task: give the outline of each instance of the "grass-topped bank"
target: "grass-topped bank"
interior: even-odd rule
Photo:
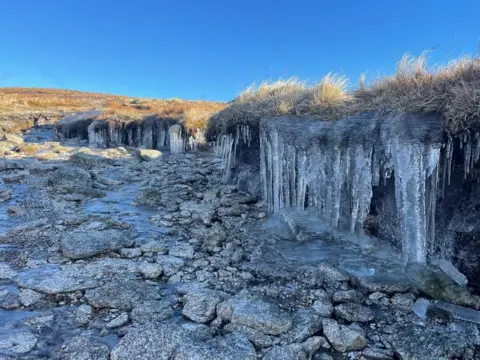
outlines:
[[[207,138],[213,140],[222,134],[233,133],[239,125],[249,125],[255,133],[262,117],[279,115],[316,116],[321,120],[328,121],[337,120],[345,116],[368,112],[382,114],[421,113],[440,113],[444,119],[445,129],[451,133],[455,134],[480,124],[480,60],[472,57],[463,57],[443,66],[427,68],[426,53],[418,57],[404,55],[398,63],[395,74],[375,80],[372,84],[366,85],[365,76],[360,77],[358,88],[349,91],[349,83],[347,78],[329,73],[319,82],[309,86],[306,82],[293,78],[271,82],[264,82],[257,86],[253,85],[246,89],[225,108],[211,117],[207,127]]]
[[[66,113],[84,111],[95,109],[101,111],[99,118],[125,122],[140,121],[148,117],[156,117],[173,119],[183,124],[187,130],[205,129],[208,119],[215,113],[223,109],[226,105],[220,102],[202,101],[191,101],[179,99],[151,99],[67,90],[35,88],[0,88],[0,118],[2,122],[2,132],[19,132],[32,126],[35,117],[42,113],[59,120]]]

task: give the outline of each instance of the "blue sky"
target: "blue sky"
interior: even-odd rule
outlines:
[[[365,71],[370,79],[393,71],[396,62],[405,51],[417,55],[427,49],[435,48],[430,57],[430,63],[445,62],[464,53],[477,54],[480,35],[480,0],[449,1],[393,0],[270,1],[164,0],[111,1],[101,0],[0,0],[0,86],[56,87],[145,97],[230,100],[251,82],[295,75],[312,82],[331,71],[344,73],[355,84],[360,73]]]

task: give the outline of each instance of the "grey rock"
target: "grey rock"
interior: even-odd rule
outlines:
[[[289,330],[292,326],[292,320],[289,314],[283,311],[275,304],[255,297],[247,296],[237,296],[217,305],[217,313],[219,317],[232,323],[244,325],[271,335],[279,335]]]
[[[84,259],[110,251],[114,251],[126,246],[133,246],[134,241],[129,232],[125,231],[111,229],[113,230],[99,231],[78,231],[67,233],[61,241],[61,247],[63,255],[72,259]]]
[[[186,344],[191,343],[186,330],[175,324],[168,324],[151,323],[132,328],[127,333],[119,342],[115,348],[111,352],[111,360],[169,360],[174,358],[176,351],[181,345],[186,347]]]
[[[140,257],[142,254],[142,250],[139,248],[122,248],[121,250],[120,248],[120,253],[123,258],[131,259]]]
[[[339,282],[350,281],[350,276],[346,273],[335,266],[327,262],[322,262],[318,265],[318,269],[320,273],[323,277],[326,282]]]
[[[351,302],[362,303],[364,299],[363,295],[358,292],[354,290],[346,290],[344,291],[339,291],[335,292],[332,296],[332,299],[334,303],[340,303]]]
[[[4,263],[0,263],[0,279],[5,279],[9,280],[13,279],[17,276],[17,272],[11,268],[8,264]]]
[[[134,307],[131,313],[131,317],[132,321],[142,324],[155,321],[162,321],[171,317],[174,315],[174,311],[172,307],[172,303],[170,301],[162,300],[150,300],[139,304]]]
[[[31,351],[37,343],[37,337],[29,331],[23,330],[11,330],[7,332],[0,332],[0,352],[9,352],[15,354],[25,354]]]
[[[192,259],[194,256],[194,249],[191,245],[183,243],[177,243],[169,248],[169,255],[187,259]]]
[[[250,341],[256,346],[262,348],[268,348],[274,344],[274,339],[272,336],[266,335],[262,332],[258,330],[243,325],[237,324],[229,323],[224,326],[223,329],[228,332],[241,334],[247,337],[249,341]]]
[[[281,336],[281,344],[289,344],[295,342],[301,342],[306,340],[318,332],[322,329],[322,315],[312,310],[298,310],[292,314],[293,321],[293,325],[291,329],[286,333]]]
[[[138,269],[139,271],[145,278],[150,279],[155,279],[159,277],[163,272],[163,266],[157,263],[151,263],[143,262],[139,265]]]
[[[129,280],[114,280],[104,285],[94,289],[86,290],[85,297],[89,304],[97,308],[110,308],[123,309],[127,310],[132,309],[135,305],[141,301],[154,300],[161,298],[157,287],[147,285],[147,284],[141,281]]]
[[[174,275],[184,266],[185,260],[181,258],[173,256],[165,255],[158,255],[157,258],[157,263],[161,265],[166,276],[170,276]]]
[[[370,293],[381,292],[387,294],[403,293],[408,291],[411,287],[409,280],[405,278],[401,277],[396,279],[377,277],[362,277],[357,279],[358,284],[367,292]]]
[[[275,346],[268,350],[264,355],[263,359],[274,360],[280,359],[285,360],[306,360],[311,359],[313,354],[318,351],[321,347],[327,343],[323,337],[318,336],[312,337],[302,343],[298,343],[292,344],[285,346]]]
[[[344,352],[363,349],[367,344],[366,338],[362,334],[343,325],[339,325],[335,320],[331,319],[323,319],[323,331],[325,335],[330,343],[336,350],[340,352]]]
[[[256,360],[257,358],[255,350],[252,344],[248,340],[247,338],[239,334],[233,334],[220,337],[218,337],[208,341],[183,344],[177,350],[173,360],[211,360],[215,359],[230,360]]]
[[[19,307],[20,306],[19,295],[19,291],[18,287],[12,284],[10,285],[0,285],[0,308],[7,309],[15,309]]]
[[[85,325],[89,323],[91,321],[93,312],[91,306],[84,304],[78,307],[75,311],[75,318],[76,322],[80,325]]]
[[[346,303],[338,305],[334,308],[334,312],[336,316],[351,322],[368,322],[374,319],[374,316],[371,310],[368,308],[359,304],[353,303]]]
[[[474,359],[469,354],[472,341],[471,335],[465,334],[455,333],[455,337],[450,333],[445,332],[444,329],[434,326],[425,327],[412,324],[398,324],[392,330],[392,335],[390,339],[391,344],[395,352],[400,359],[423,360],[448,360],[454,358],[469,358]]]
[[[362,355],[365,359],[370,360],[394,360],[393,353],[391,350],[375,348],[367,348],[362,351]]]
[[[60,349],[52,355],[52,360],[108,360],[109,358],[110,350],[106,345],[98,343],[86,336],[76,336],[66,341],[65,341]]]
[[[399,293],[401,294],[396,294],[391,298],[391,302],[392,306],[405,310],[410,310],[414,304],[415,299],[415,295],[408,293]]]
[[[162,157],[162,153],[160,151],[151,149],[145,149],[137,148],[135,151],[135,155],[140,159],[145,161],[149,161],[161,158]]]
[[[27,306],[27,307],[35,304],[44,299],[44,295],[35,291],[28,289],[21,289],[20,292],[19,299],[22,305]]]
[[[320,316],[325,317],[330,317],[333,312],[333,305],[328,295],[324,292],[323,291],[324,294],[317,299],[312,305],[312,309]]]
[[[255,202],[256,198],[253,196],[247,194],[241,193],[230,193],[232,194],[228,194],[221,197],[220,201],[220,205],[229,207],[234,206],[238,204],[250,204]]]
[[[93,154],[88,153],[83,151],[79,151],[74,154],[69,158],[69,162],[88,168],[99,167],[111,163],[111,160],[105,157]]]
[[[210,225],[215,217],[216,215],[216,211],[215,207],[211,204],[204,203],[200,203],[189,201],[191,202],[184,202],[180,204],[180,210],[190,212],[192,215],[192,219],[202,221],[206,225]]]
[[[107,328],[115,328],[120,327],[126,324],[129,320],[129,318],[128,313],[123,313],[113,319],[109,322],[107,324]]]
[[[208,289],[201,289],[187,293],[184,300],[184,307],[182,311],[183,315],[193,321],[200,323],[205,323],[214,319],[216,315],[216,306],[226,298],[227,294],[222,292]]]

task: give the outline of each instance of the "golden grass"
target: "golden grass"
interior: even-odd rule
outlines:
[[[130,120],[141,119],[152,115],[171,118],[182,121],[183,118],[188,119],[188,126],[204,126],[199,129],[204,129],[206,122],[205,118],[218,111],[222,110],[226,105],[220,102],[198,101],[190,101],[178,99],[163,100],[159,99],[146,99],[96,93],[67,90],[32,88],[0,88],[0,117],[4,119],[11,115],[13,120],[1,120],[8,125],[6,131],[15,131],[24,130],[28,126],[19,114],[42,112],[59,113],[95,109],[102,110],[102,117],[124,117]],[[202,119],[195,119],[195,113]]]
[[[431,69],[427,68],[427,52],[415,58],[407,54],[398,62],[396,71],[393,75],[378,79],[370,85],[366,85],[366,78],[364,74],[360,76],[358,89],[348,92],[348,81],[345,77],[329,73],[319,83],[309,86],[296,78],[263,83],[259,86],[252,85],[243,92],[226,108],[208,119],[207,137],[211,140],[220,134],[234,131],[238,124],[247,124],[256,127],[263,116],[290,115],[314,115],[321,120],[336,120],[348,115],[352,115],[364,112],[373,112],[381,114],[399,114],[408,112],[421,113],[437,113],[443,116],[446,130],[452,133],[458,133],[471,127],[480,125],[480,60],[472,57],[463,57],[444,66],[438,66]]]

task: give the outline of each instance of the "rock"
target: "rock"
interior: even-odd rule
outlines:
[[[85,305],[80,305],[75,311],[75,318],[76,322],[80,325],[84,325],[88,324],[91,320],[93,312],[91,306],[87,305],[83,304]]]
[[[10,200],[11,196],[11,193],[7,190],[0,190],[0,203],[6,202],[6,201]]]
[[[123,258],[126,258],[131,259],[140,257],[142,254],[142,252],[140,248],[122,248],[121,250],[120,248],[120,253]]]
[[[371,293],[379,292],[387,294],[403,293],[408,291],[411,288],[410,283],[407,278],[399,277],[394,280],[390,278],[384,278],[376,276],[374,277],[362,277],[357,279],[358,284],[363,288],[366,292]]]
[[[191,213],[193,220],[198,220],[202,221],[206,225],[210,225],[215,217],[216,213],[216,208],[211,204],[193,202],[193,201],[188,202],[189,201],[180,203],[180,211],[187,211]]]
[[[228,323],[223,328],[225,331],[233,333],[238,333],[243,335],[247,337],[249,341],[250,341],[256,346],[262,348],[266,348],[272,346],[274,342],[274,338],[272,336],[266,335],[262,332],[244,325]]]
[[[390,350],[375,348],[367,348],[362,351],[362,356],[367,360],[392,360],[394,359],[393,354],[394,353]]]
[[[323,319],[323,331],[328,340],[333,347],[338,351],[343,353],[344,352],[363,349],[367,344],[366,338],[362,334],[343,325],[339,325],[335,320],[331,319]]]
[[[340,303],[351,302],[362,303],[364,299],[362,294],[354,290],[346,290],[344,291],[338,291],[333,294],[332,299],[334,303]]]
[[[31,174],[28,170],[18,170],[13,173],[7,174],[5,174],[0,176],[4,183],[19,183],[23,180],[28,176]]]
[[[126,324],[129,320],[129,318],[128,313],[123,313],[113,319],[109,322],[107,324],[107,328],[115,328],[120,327]]]
[[[44,295],[35,291],[28,289],[21,289],[20,292],[19,299],[22,305],[27,307],[35,304],[44,299]]]
[[[403,293],[399,294],[395,294],[391,299],[391,305],[404,310],[410,310],[414,304],[415,298],[416,297],[412,294],[408,293]]]
[[[92,187],[92,181],[91,176],[89,172],[81,168],[77,167],[61,167],[53,172],[48,178],[48,185],[53,186],[77,186]]]
[[[298,343],[292,344],[285,346],[275,346],[270,349],[264,354],[263,359],[274,360],[280,359],[285,360],[307,360],[312,358],[313,354],[319,350],[322,346],[326,345],[327,341],[323,337],[317,336],[316,337],[312,337],[302,343]]]
[[[12,280],[13,279],[17,276],[17,272],[11,268],[8,264],[4,263],[0,263],[0,279]]]
[[[318,269],[320,273],[323,277],[325,281],[330,282],[344,282],[350,281],[350,276],[338,268],[331,264],[327,262],[322,262],[318,265]]]
[[[445,332],[442,328],[418,326],[414,324],[397,324],[392,331],[392,335],[390,339],[391,344],[398,358],[402,359],[423,360],[443,360],[468,358],[473,359],[473,357],[468,355],[470,351],[470,345],[473,341],[470,334],[465,334],[455,333],[455,337],[450,333]]]
[[[17,286],[13,285],[1,285],[0,283],[0,308],[7,309],[15,309],[19,307],[20,306],[19,297],[19,290]]]
[[[149,300],[156,300],[160,298],[158,288],[148,285],[142,281],[128,280],[116,280],[108,282],[104,285],[97,288],[86,291],[85,296],[89,304],[97,308],[113,308],[125,310],[132,309],[138,302]]]
[[[271,335],[279,335],[289,330],[292,326],[292,320],[289,314],[281,310],[276,304],[268,302],[258,298],[249,296],[237,296],[217,305],[217,314],[223,319],[229,321],[234,324],[241,324]]]
[[[281,340],[281,344],[289,344],[295,342],[301,342],[306,340],[310,337],[319,332],[322,328],[322,315],[312,310],[307,310],[299,310],[292,314],[293,324],[292,328],[286,333],[282,335]]]
[[[37,343],[37,337],[29,331],[23,330],[11,330],[7,332],[0,332],[0,352],[10,352],[14,354],[25,354],[31,351]]]
[[[177,243],[169,248],[169,255],[187,259],[192,259],[194,256],[194,249],[191,245],[182,243]]]
[[[139,266],[139,271],[145,278],[150,279],[155,279],[159,277],[163,272],[163,268],[162,265],[156,263],[152,263],[142,262]]]
[[[162,153],[160,151],[151,149],[145,149],[137,148],[135,151],[135,155],[140,159],[146,161],[150,161],[158,159],[162,157]]]
[[[66,341],[65,341],[60,349],[52,355],[52,360],[108,360],[109,358],[110,350],[106,345],[98,343],[86,336],[76,336]]]
[[[256,353],[254,348],[247,338],[239,334],[231,334],[222,337],[218,337],[208,341],[183,344],[178,349],[173,360],[211,360],[215,359],[230,360],[256,360],[257,358]]]
[[[222,292],[208,289],[202,289],[187,293],[184,300],[184,307],[182,311],[183,315],[193,321],[200,323],[206,323],[214,319],[216,315],[216,306],[226,298],[227,294]]]
[[[318,299],[313,303],[312,308],[317,314],[323,317],[330,317],[333,312],[333,306],[329,296],[324,290],[317,290],[315,295]]]
[[[80,274],[76,274],[61,270],[56,266],[47,266],[41,269],[33,269],[27,270],[21,273],[16,277],[15,281],[19,287],[33,290],[47,294],[57,294],[61,293],[72,292],[94,288],[98,285],[98,281],[88,277],[84,277]]]
[[[75,231],[66,234],[61,241],[61,247],[63,255],[72,259],[84,259],[110,251],[114,251],[126,246],[132,246],[134,242],[129,233],[125,231],[110,229],[112,230],[98,231]]]
[[[212,250],[216,248],[221,246],[226,240],[227,236],[223,228],[220,224],[216,223],[208,230],[208,232],[207,236],[203,239],[203,244],[206,249],[211,251]]]
[[[407,267],[406,271],[414,286],[418,291],[434,299],[452,303],[458,305],[472,307],[476,309],[480,309],[480,297],[476,295],[472,295],[466,288],[457,284],[442,272],[433,270],[416,264],[411,264]]]
[[[345,303],[339,305],[334,308],[334,312],[336,316],[351,322],[368,322],[373,320],[374,316],[371,310],[366,307],[356,303]]]
[[[127,333],[119,342],[111,352],[110,360],[144,360],[173,359],[176,355],[178,347],[191,343],[186,330],[182,329],[179,325],[171,324],[151,323],[132,328]]]
[[[86,153],[88,152],[79,151],[69,157],[69,162],[83,166],[87,168],[92,168],[104,166],[113,162],[108,158],[102,156]]]
[[[178,257],[165,255],[158,255],[157,258],[157,263],[161,265],[166,276],[171,276],[175,274],[183,267],[185,262],[184,259]]]
[[[250,204],[255,202],[256,198],[247,194],[241,193],[233,193],[222,196],[220,200],[220,205],[228,207],[230,207],[234,206],[238,204]]]
[[[174,315],[174,311],[172,307],[172,303],[170,301],[160,300],[149,300],[151,301],[146,301],[134,307],[131,313],[131,317],[132,321],[142,324],[150,322],[162,321],[171,317]]]

